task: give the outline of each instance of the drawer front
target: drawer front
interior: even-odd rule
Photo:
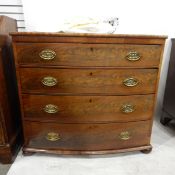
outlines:
[[[3,145],[4,144],[4,140],[3,129],[1,123],[0,124],[0,145]]]
[[[50,65],[73,66],[120,66],[137,67],[135,66],[142,67],[158,67],[161,51],[161,47],[158,45],[140,45],[118,44],[77,44],[69,43],[71,44],[57,43],[54,44],[50,43],[44,43],[46,44],[40,43],[20,43],[16,45],[16,51],[19,64],[37,64],[35,63],[46,65]]]
[[[41,121],[55,121],[61,123],[79,123],[102,122],[124,122],[131,121],[146,120],[151,119],[153,112],[154,99],[154,95],[149,95],[117,96],[55,96],[33,95],[23,95],[24,113],[25,118],[30,120]]]
[[[130,94],[141,94],[154,93],[156,89],[156,82],[158,70],[156,69],[104,69],[106,70],[100,69],[55,69],[33,68],[20,68],[20,75],[22,87],[22,92],[29,93],[92,93],[121,94],[125,95]]]
[[[149,121],[132,122],[126,123],[121,123],[99,124],[64,124],[48,123],[30,122],[24,121],[25,130],[24,130],[26,138],[25,142],[28,147],[44,149],[71,150],[100,150],[119,149],[130,148],[140,146],[145,146],[149,144],[150,140],[150,132],[151,122]]]

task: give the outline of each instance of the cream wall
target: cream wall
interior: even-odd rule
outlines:
[[[23,8],[21,0],[0,0],[0,15],[4,15],[15,19],[17,20],[17,25],[18,31],[24,31],[25,29],[25,24],[23,12]]]
[[[170,38],[175,37],[175,27],[174,18],[175,14],[174,9],[174,4],[173,0],[85,0],[87,1],[79,0],[65,0],[61,1],[57,0],[22,0],[24,8],[25,22],[27,31],[57,31],[57,26],[66,18],[73,16],[79,16],[102,17],[109,17],[114,16],[119,18],[119,25],[116,33],[139,34],[153,34],[157,35],[161,34],[166,35]],[[163,97],[165,84],[166,80],[169,58],[171,43],[169,38],[166,44],[163,62],[160,81],[158,98],[157,109],[157,114],[161,114],[161,108]]]

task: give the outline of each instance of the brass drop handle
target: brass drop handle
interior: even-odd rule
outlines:
[[[56,52],[50,49],[46,49],[42,50],[39,54],[40,58],[42,58],[44,60],[53,60],[56,56]]]
[[[46,139],[49,141],[53,141],[53,142],[61,139],[59,134],[54,132],[49,132],[48,134],[47,132]]]
[[[53,104],[47,104],[46,106],[45,104],[44,110],[46,113],[53,114],[57,113],[59,110],[58,106],[57,106]]]
[[[43,85],[51,87],[56,85],[58,83],[56,78],[49,76],[45,77],[41,80],[41,81]]]
[[[123,84],[128,87],[133,87],[137,85],[138,85],[139,81],[135,78],[130,77],[126,79],[123,81]]]
[[[119,134],[119,138],[122,140],[127,140],[131,139],[131,132],[127,131],[124,131]]]
[[[136,61],[140,60],[141,56],[140,55],[137,51],[131,51],[131,53],[130,51],[126,57],[127,60],[132,61]]]
[[[127,114],[130,113],[134,112],[135,110],[135,106],[131,104],[124,104],[123,106],[122,104],[121,110],[122,112]]]

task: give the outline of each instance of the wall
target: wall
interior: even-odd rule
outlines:
[[[89,1],[75,0],[74,1],[68,0],[61,1],[55,0],[36,0],[22,0],[24,7],[24,11],[26,23],[26,29],[29,31],[56,31],[59,24],[66,18],[73,16],[79,16],[102,17],[108,17],[115,16],[119,18],[119,25],[116,33],[141,34],[153,34],[160,35],[158,34],[168,35],[170,39],[171,37],[175,37],[175,25],[173,22],[175,11],[173,14],[174,8],[174,1],[162,0],[103,0],[104,1],[96,0],[87,0]],[[169,38],[166,43],[164,57],[161,74],[160,84],[159,89],[157,109],[157,112],[160,116],[166,79],[171,43]]]
[[[25,29],[25,24],[24,19],[23,8],[21,0],[0,0],[0,15],[5,15],[13,18],[17,20],[17,23],[18,31],[24,31]]]

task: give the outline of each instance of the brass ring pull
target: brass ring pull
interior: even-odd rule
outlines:
[[[44,60],[53,60],[56,56],[56,55],[55,51],[48,49],[44,49],[46,50],[42,50],[39,54],[40,58],[42,58]]]
[[[45,77],[44,77],[41,82],[42,82],[43,85],[51,87],[56,85],[57,83],[57,79],[53,77],[49,76]]]
[[[55,105],[51,104],[47,104],[44,108],[44,110],[46,113],[53,114],[58,112],[59,110],[59,108]]]
[[[132,61],[136,61],[140,60],[141,57],[139,53],[135,51],[131,51],[131,53],[130,51],[126,57],[127,60]]]
[[[135,110],[135,106],[131,104],[124,104],[123,106],[122,104],[121,110],[122,112],[127,114],[130,113],[134,112]]]
[[[137,85],[138,85],[139,81],[135,78],[130,77],[130,78],[125,79],[123,82],[124,85],[128,87],[133,87]]]
[[[122,140],[127,140],[131,139],[131,133],[128,131],[124,131],[119,134],[119,138]]]
[[[56,141],[61,139],[59,134],[54,132],[49,132],[48,134],[47,132],[46,139],[49,141]]]

